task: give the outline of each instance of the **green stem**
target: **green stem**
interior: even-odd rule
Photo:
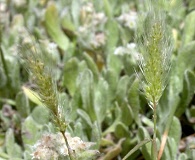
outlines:
[[[157,151],[156,136],[156,131],[157,133],[156,125],[157,115],[156,108],[157,106],[156,105],[155,98],[153,98],[153,112],[154,116],[153,114],[154,129],[153,137],[152,146],[152,152],[153,160],[157,160]]]
[[[76,157],[75,157],[73,152],[69,145],[68,141],[65,135],[65,134],[66,133],[61,131],[62,134],[64,138],[66,145],[68,149],[68,152],[70,160],[76,160]]]

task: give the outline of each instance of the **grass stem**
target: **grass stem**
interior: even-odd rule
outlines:
[[[157,132],[156,126],[157,114],[156,109],[157,105],[155,101],[155,99],[153,96],[153,112],[154,116],[153,114],[154,129],[153,137],[152,144],[152,152],[153,160],[157,160],[157,151],[156,136],[156,130]]]
[[[69,145],[67,138],[65,134],[65,132],[61,131],[61,132],[63,136],[67,147],[70,160],[76,160],[76,159],[72,150]]]

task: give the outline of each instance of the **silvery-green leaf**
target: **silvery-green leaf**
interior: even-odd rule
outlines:
[[[93,125],[89,116],[85,111],[81,109],[77,109],[77,112],[80,117],[84,120],[84,122],[92,128],[92,124]]]
[[[63,81],[64,85],[68,88],[68,90],[72,96],[74,95],[76,88],[76,81],[78,74],[79,67],[79,63],[78,59],[74,58],[71,59],[65,64],[64,69],[64,73],[63,71],[64,75]]]
[[[79,0],[72,0],[71,7],[71,14],[73,18],[73,21],[76,27],[77,26],[78,28],[79,24],[79,19],[80,11],[81,1]]]
[[[140,124],[140,121],[138,116],[140,108],[140,104],[139,93],[139,83],[140,83],[138,79],[136,78],[132,83],[129,90],[128,91],[128,100],[133,113],[134,120],[139,124]],[[132,76],[131,80],[133,78]]]
[[[27,97],[23,92],[19,92],[16,96],[16,106],[17,110],[20,114],[22,117],[27,117],[29,115],[30,111],[29,101]]]
[[[96,113],[97,119],[100,125],[104,120],[104,119],[106,116],[107,111],[109,108],[110,104],[109,101],[110,103],[109,90],[109,86],[107,82],[102,78],[101,78],[98,83],[96,90],[95,88],[94,99],[94,109]]]
[[[109,95],[112,99],[115,98],[115,93],[117,88],[118,78],[118,74],[116,74],[115,70],[111,69],[108,69],[105,74],[104,77],[107,82],[109,86]]]
[[[0,88],[2,88],[6,85],[7,81],[6,75],[5,74],[1,66],[0,68],[0,80],[1,84],[0,82]]]
[[[15,143],[14,133],[12,129],[10,129],[12,128],[8,129],[6,133],[5,142],[6,150],[8,154],[10,157],[21,158],[22,156],[22,151],[19,145]]]
[[[64,50],[67,50],[69,45],[69,40],[65,34],[63,32],[60,27],[59,17],[58,16],[58,12],[55,4],[53,3],[54,4],[50,4],[47,8],[45,14],[45,26],[48,33],[52,38],[53,39],[55,43],[57,43],[60,48]]]
[[[108,31],[106,46],[106,54],[113,54],[114,52],[114,50],[118,41],[119,37],[119,33],[118,26],[117,22],[113,19],[109,19],[106,24],[106,30]]]
[[[107,57],[107,62],[108,70],[113,70],[115,75],[118,76],[119,76],[121,71],[123,67],[123,63],[118,55],[113,54],[109,54]]]
[[[94,121],[96,118],[95,112],[93,106],[94,97],[93,93],[94,89],[94,78],[92,73],[89,69],[85,69],[84,71],[80,73],[77,79],[77,86],[79,89],[80,94],[82,99],[82,105],[83,109],[87,111],[92,121]]]
[[[100,154],[99,151],[95,150],[88,150],[84,151],[80,153],[79,152],[78,159],[79,160],[94,160],[98,158],[96,157]]]
[[[118,104],[116,104],[114,105],[115,109],[115,114],[116,118],[115,118],[113,123],[102,133],[103,136],[108,135],[106,134],[110,133],[114,132],[117,125],[117,124],[121,123],[122,113],[121,109],[119,108]]]
[[[190,71],[186,71],[184,75],[183,90],[181,94],[181,100],[178,106],[175,115],[176,113],[176,116],[180,117],[185,111],[187,106],[188,106],[192,99],[194,94],[195,88],[195,75],[194,73]]]
[[[141,150],[143,155],[145,156],[143,157],[147,160],[151,160],[151,143],[147,143],[146,145],[142,146]],[[147,138],[150,139],[149,133],[148,132],[144,127],[140,127],[138,131],[138,135],[139,141],[140,142]]]
[[[49,109],[44,106],[38,106],[34,108],[31,114],[31,115],[35,122],[37,122],[39,124],[43,125],[48,123],[49,121],[50,116],[49,116],[50,114]]]
[[[178,160],[187,160],[188,158],[188,157],[185,153],[181,153],[178,158]]]
[[[130,136],[128,129],[128,127],[124,124],[120,122],[120,123],[117,124],[115,130],[114,135],[115,133],[116,137],[120,139],[121,138]]]
[[[62,25],[62,27],[67,30],[70,31],[74,32],[76,28],[75,27],[75,26],[71,20],[69,15],[64,15],[62,19],[62,23],[61,21]]]
[[[195,1],[191,1],[193,0],[189,1],[189,10],[191,10],[195,9]]]
[[[184,29],[182,40],[182,45],[184,46],[190,42],[194,40],[195,30],[194,28],[195,24],[195,11],[190,12],[188,15],[187,15],[185,19],[185,23],[183,24],[185,24]]]
[[[173,138],[177,146],[178,144],[179,146],[179,140],[180,142],[182,132],[181,127],[181,125],[179,119],[177,117],[173,117],[173,119],[169,133],[169,135],[168,136]]]
[[[9,84],[12,88],[14,92],[18,90],[19,90],[20,84],[20,69],[18,61],[16,61],[14,57],[9,56],[6,58],[6,62],[8,69],[9,75],[8,75],[11,81],[9,83],[11,84]]]
[[[111,6],[112,6],[110,2],[108,1],[110,0],[103,0],[104,4],[104,10],[106,14],[107,17],[111,18],[112,14],[112,10]]]
[[[125,75],[126,76],[121,77],[118,83],[116,94],[116,99],[118,100],[119,104],[120,104],[125,101],[127,101],[127,91],[129,86],[130,80],[129,76]]]
[[[28,145],[26,146],[30,145],[34,145],[36,141],[37,141],[41,134],[40,131],[41,127],[38,123],[37,124],[31,116],[28,116],[25,120],[22,125],[22,138],[25,145],[25,146]]]
[[[84,53],[83,56],[85,61],[86,61],[88,68],[92,71],[94,78],[95,81],[97,81],[99,73],[97,66],[92,58],[86,53]]]

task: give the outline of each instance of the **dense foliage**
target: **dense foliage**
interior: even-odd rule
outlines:
[[[153,97],[158,97],[155,101],[157,118],[156,133],[157,150],[162,154],[161,160],[184,160],[195,159],[195,138],[194,133],[195,125],[195,0],[159,0],[157,14],[151,14],[147,5],[141,0],[52,0],[0,0],[0,147],[0,159],[22,160],[41,159],[47,160],[54,159],[72,159],[89,160],[93,159],[104,160],[120,160],[131,151],[134,151],[127,159],[131,160],[152,159],[151,149],[153,144],[151,140],[153,135],[153,107],[149,101],[153,102]],[[75,152],[77,158],[70,156],[69,147]],[[63,135],[67,138],[69,146],[64,142]],[[165,54],[159,58],[159,53]]]

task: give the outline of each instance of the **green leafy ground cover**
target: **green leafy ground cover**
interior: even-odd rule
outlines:
[[[149,142],[153,134],[153,112],[148,103],[142,87],[143,82],[139,68],[140,51],[135,39],[139,23],[139,14],[147,14],[148,10],[142,0],[109,0],[61,0],[57,1],[43,0],[17,0],[10,1],[0,0],[0,20],[1,24],[0,57],[0,159],[22,160],[38,159],[38,155],[42,159],[69,159],[65,144],[55,125],[51,120],[56,119],[38,97],[37,92],[37,80],[35,74],[26,70],[27,66],[19,55],[23,51],[33,57],[29,51],[34,48],[40,48],[43,54],[44,65],[48,66],[47,71],[51,69],[54,74],[52,78],[56,81],[59,98],[62,103],[63,116],[67,123],[66,134],[70,144],[78,155],[77,159],[120,160],[132,149],[138,144],[137,148],[127,159],[131,160],[152,159],[151,147],[153,143]],[[195,138],[194,134],[195,126],[195,29],[195,4],[193,0],[179,0],[167,1],[159,1],[160,8],[166,15],[166,25],[170,31],[169,35],[173,38],[171,61],[171,69],[168,76],[167,85],[157,107],[157,148],[159,152],[163,150],[161,160],[189,160],[195,159]],[[29,43],[33,45],[22,50],[17,48]],[[164,150],[161,144],[166,138],[166,144]],[[43,96],[51,91],[46,88]],[[78,143],[86,147],[78,149]]]

